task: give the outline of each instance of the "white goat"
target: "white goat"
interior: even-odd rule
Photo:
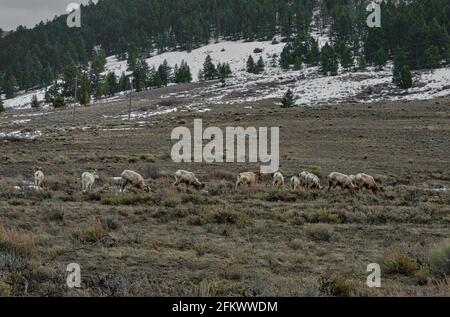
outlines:
[[[86,192],[92,189],[92,187],[97,179],[99,179],[99,177],[96,171],[92,172],[94,173],[84,172],[81,177],[82,185],[82,191],[85,192]]]

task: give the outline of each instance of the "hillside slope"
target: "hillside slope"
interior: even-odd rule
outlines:
[[[297,71],[282,69],[279,64],[279,58],[286,44],[279,41],[235,41],[219,40],[190,51],[176,51],[161,53],[153,50],[153,56],[146,59],[148,66],[158,68],[165,60],[171,66],[179,65],[184,59],[190,67],[194,81],[198,81],[198,74],[203,66],[206,56],[210,55],[214,63],[228,63],[233,71],[233,77],[228,80],[225,86],[214,82],[206,88],[202,87],[190,92],[194,99],[193,105],[215,103],[231,104],[268,99],[280,99],[289,87],[294,92],[296,105],[308,105],[324,103],[347,102],[368,102],[388,100],[420,100],[431,99],[450,95],[450,66],[424,70],[418,70],[413,73],[414,86],[407,90],[397,88],[392,82],[392,75],[393,65],[391,61],[381,69],[371,66],[364,70],[349,72],[340,67],[337,76],[326,76],[320,71],[320,67],[311,67],[303,63],[302,69]],[[320,48],[332,42],[331,33],[331,25],[324,25],[320,24],[321,9],[316,7],[309,28],[311,37],[318,42]],[[29,106],[33,94],[36,94],[39,100],[43,101],[46,90],[42,89],[19,95],[15,99],[5,100],[5,107],[10,108]],[[131,75],[126,60],[119,60],[117,56],[109,56],[107,60],[105,75],[109,72],[114,72],[118,77],[123,73]],[[266,66],[265,71],[258,75],[246,73],[246,61],[251,54],[256,61],[260,56],[264,59]],[[177,98],[177,94],[171,97]]]

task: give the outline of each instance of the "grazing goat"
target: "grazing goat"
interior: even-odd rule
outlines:
[[[284,178],[282,174],[280,172],[276,172],[273,176],[273,182],[272,186],[275,187],[283,188],[285,184]]]
[[[39,189],[43,188],[44,183],[45,179],[44,173],[43,173],[41,168],[39,167],[34,167],[34,184],[37,189]]]
[[[320,184],[320,179],[316,175],[306,171],[303,171],[303,172],[299,174],[299,179],[302,186],[306,188],[304,189],[322,189],[321,185]]]
[[[299,174],[299,178],[301,185],[301,186],[306,187],[306,177],[307,177],[309,173],[305,171],[304,171]]]
[[[128,184],[131,184],[133,188],[139,190],[147,192],[150,192],[151,188],[150,187],[145,185],[145,182],[143,177],[139,174],[133,171],[129,170],[125,170],[121,175],[122,180],[121,189],[122,193]]]
[[[201,183],[196,177],[194,173],[188,171],[182,170],[178,170],[175,174],[175,181],[174,186],[177,186],[182,183],[188,186],[192,186],[196,189],[199,190],[204,188],[205,184]]]
[[[293,190],[297,190],[296,189],[301,186],[301,182],[299,178],[297,176],[293,176],[290,181],[291,185]]]
[[[241,173],[238,175],[235,188],[237,189],[239,186],[248,185],[248,187],[252,187],[252,186],[256,185],[257,182],[262,180],[262,174],[259,172],[244,172],[246,173]]]
[[[372,176],[362,173],[356,175],[355,180],[357,187],[361,190],[365,188],[365,189],[372,190],[375,194],[378,190],[384,192],[384,188],[380,186],[378,186],[375,180]]]
[[[310,173],[308,173],[308,174],[306,177],[306,181],[305,181],[307,190],[308,189],[322,189],[322,186],[321,186],[319,177],[314,174]]]
[[[99,179],[99,177],[96,171],[92,172],[94,173],[84,172],[81,177],[82,187],[82,191],[85,192],[86,192],[92,189],[92,187],[97,179]]]
[[[328,177],[328,183],[329,185],[328,190],[331,190],[331,188],[335,188],[338,186],[344,189],[344,188],[349,189],[353,191],[355,188],[349,176],[341,173],[336,172],[332,172]]]

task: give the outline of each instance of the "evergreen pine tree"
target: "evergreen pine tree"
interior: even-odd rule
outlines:
[[[156,72],[157,72],[155,67],[154,64],[150,70],[149,69],[148,76],[148,87],[155,87],[154,79],[155,77]]]
[[[250,55],[248,59],[246,64],[246,68],[247,72],[251,73],[255,73],[255,63],[253,57]]]
[[[129,79],[125,74],[123,71],[122,74],[119,80],[119,91],[126,91],[130,90],[131,86],[130,85]]]
[[[284,95],[282,99],[282,107],[284,108],[288,108],[294,106],[294,95],[291,89],[288,89],[288,90]]]
[[[31,103],[31,107],[34,108],[39,108],[40,104],[40,102],[38,100],[37,95],[34,94],[32,97]]]
[[[127,56],[127,60],[128,70],[133,71],[134,71],[137,63],[137,57],[138,59],[137,52],[136,44],[132,43],[128,51]]]
[[[52,69],[50,65],[47,65],[43,70],[41,78],[41,82],[43,83],[45,87],[47,87],[51,85],[54,79],[54,74]]]
[[[158,88],[162,87],[163,85],[163,81],[161,77],[161,73],[158,71],[157,71],[154,76],[153,80],[151,81],[153,81],[153,85]]]
[[[157,72],[159,76],[160,81],[163,86],[167,86],[169,83],[172,77],[172,69],[168,64],[167,60],[164,60],[163,64],[160,65]]]
[[[200,69],[197,76],[198,80],[199,81],[201,82],[205,80],[204,78],[203,69]]]
[[[60,90],[61,88],[59,84],[55,82],[46,92],[45,95],[45,102],[48,103],[52,103],[55,98],[60,95]]]
[[[326,75],[331,74],[332,76],[337,75],[338,65],[337,55],[336,54],[334,49],[327,43],[322,49],[320,58],[321,68],[322,73]]]
[[[209,80],[213,80],[217,78],[217,70],[211,59],[210,55],[208,55],[205,60],[202,71],[201,75],[202,79],[207,81]]]
[[[147,63],[144,59],[138,59],[133,74],[133,87],[137,92],[142,91],[146,89],[148,84],[148,81],[149,67]]]
[[[293,63],[292,58],[291,45],[288,43],[283,49],[280,55],[280,64],[281,68],[286,69],[288,69],[291,64]]]
[[[77,94],[78,102],[82,105],[86,106],[90,104],[92,91],[92,87],[90,79],[86,73],[81,74],[80,82],[79,93]]]
[[[0,95],[0,113],[4,112],[5,111],[2,98]]]
[[[374,58],[375,66],[376,66],[378,70],[380,70],[386,65],[387,61],[387,59],[386,54],[383,48],[380,48],[375,54]]]
[[[439,49],[437,46],[432,45],[427,49],[425,51],[419,62],[419,67],[422,68],[435,68],[439,66],[441,59],[441,57]]]
[[[412,77],[410,69],[408,65],[404,65],[401,70],[401,73],[399,87],[403,89],[407,89],[411,87],[412,85]]]
[[[64,108],[66,105],[64,97],[60,95],[59,95],[52,99],[52,105],[55,109]]]
[[[307,52],[306,57],[306,63],[312,66],[316,66],[319,64],[320,58],[320,51],[318,43],[312,38],[310,38]]]
[[[108,88],[106,80],[104,78],[100,78],[99,82],[94,92],[95,98],[96,100],[100,100],[101,99],[107,94]]]
[[[261,55],[260,58],[258,60],[257,64],[255,66],[255,73],[259,74],[259,73],[263,72],[265,68],[265,64],[263,59]]]
[[[176,83],[188,83],[192,81],[192,77],[191,73],[190,68],[184,60],[183,60],[179,68],[176,65],[176,69],[174,71],[174,79]]]
[[[230,66],[228,63],[222,63],[224,64],[219,63],[217,66],[217,68],[219,75],[220,80],[223,86],[225,85],[226,81],[226,79],[232,74]]]
[[[393,78],[393,83],[400,87],[402,86],[402,70],[404,66],[409,66],[408,63],[407,57],[404,51],[401,48],[396,51],[394,59]]]
[[[2,94],[5,84],[5,79],[4,75],[0,72],[0,95]]]
[[[107,95],[112,96],[114,96],[119,90],[119,84],[117,80],[117,78],[114,72],[109,72],[107,75],[106,79],[108,88]]]
[[[350,47],[346,46],[345,46],[342,51],[340,58],[341,64],[344,69],[348,71],[348,70],[354,66],[353,57],[353,53]]]
[[[7,99],[13,98],[15,95],[15,94],[17,87],[17,83],[16,79],[14,75],[13,74],[10,78],[6,79],[5,85],[4,87],[4,91]]]
[[[105,71],[106,59],[106,53],[104,52],[105,51],[101,49],[94,52],[93,58],[91,63],[92,73],[98,75]]]
[[[449,40],[449,36],[447,32],[447,30],[445,26],[446,22],[442,27],[441,25],[436,17],[434,17],[431,21],[427,27],[427,32],[428,42],[434,46],[438,48],[439,52],[440,55],[444,53],[446,45]]]
[[[301,55],[297,55],[295,58],[294,68],[292,68],[296,71],[301,70],[302,64],[302,62]]]
[[[73,59],[70,57],[68,60],[68,62],[65,67],[64,72],[64,73],[63,96],[68,97],[72,97],[74,96],[75,88],[76,78],[80,79],[80,72]]]
[[[86,90],[81,90],[79,96],[79,100],[80,104],[84,106],[88,106],[89,105],[91,101],[91,97],[89,92]]]

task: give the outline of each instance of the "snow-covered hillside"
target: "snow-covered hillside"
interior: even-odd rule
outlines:
[[[260,48],[264,50],[263,54],[267,57],[272,57],[275,53],[278,57],[285,44],[281,43],[273,45],[271,41],[263,42],[250,42],[238,41],[234,42],[228,41],[221,41],[221,42],[210,44],[188,52],[184,51],[180,52],[168,52],[151,57],[146,60],[150,67],[156,68],[166,60],[170,66],[180,65],[181,61],[185,60],[190,67],[194,82],[198,80],[198,74],[202,67],[206,57],[210,55],[214,62],[229,63],[233,72],[237,72],[245,70],[246,62],[250,54],[256,55],[253,50]],[[107,59],[106,71],[113,71],[118,77],[124,72],[128,75],[126,61],[119,61],[114,56]]]
[[[210,55],[214,63],[229,63],[233,73],[232,78],[228,79],[225,86],[219,83],[215,83],[170,97],[177,98],[191,98],[191,107],[198,105],[225,104],[235,104],[266,99],[276,99],[281,98],[288,88],[292,89],[295,95],[297,105],[314,105],[323,103],[354,102],[370,102],[388,100],[418,100],[431,99],[437,97],[450,96],[450,67],[426,71],[414,71],[414,87],[406,91],[396,88],[392,83],[392,64],[388,64],[384,69],[379,71],[370,66],[366,71],[352,72],[344,72],[340,70],[338,76],[325,76],[321,74],[318,67],[305,67],[298,71],[287,71],[280,68],[278,64],[279,57],[285,45],[279,41],[252,42],[236,41],[219,41],[196,49],[189,52],[185,51],[167,52],[160,54],[156,54],[146,60],[150,66],[156,68],[166,60],[170,66],[180,65],[183,59],[190,67],[194,82],[198,80],[198,74],[202,67],[207,55]],[[316,8],[311,26],[311,36],[316,39],[321,47],[330,42],[329,33],[329,26],[323,25],[320,16],[320,11]],[[39,100],[43,101],[45,89],[25,93],[4,102],[6,108],[26,107],[30,105],[32,95],[36,94]],[[266,64],[266,69],[262,74],[256,75],[247,73],[245,69],[248,56],[252,54],[255,60],[262,56]],[[129,74],[126,60],[119,61],[115,56],[107,57],[106,73],[112,71],[119,77],[123,73]],[[124,97],[123,93],[113,99]]]

